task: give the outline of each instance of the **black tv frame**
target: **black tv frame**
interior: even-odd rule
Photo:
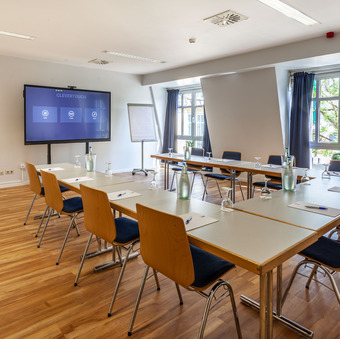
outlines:
[[[111,92],[107,91],[92,90],[82,89],[78,89],[73,86],[64,87],[44,86],[40,85],[36,85],[24,84],[24,89],[23,93],[24,101],[24,145],[38,145],[45,144],[49,145],[53,144],[72,143],[79,143],[86,142],[86,149],[88,149],[88,142],[98,142],[111,141]],[[54,140],[30,141],[26,140],[26,87],[31,87],[46,88],[60,90],[85,92],[96,93],[105,93],[109,94],[109,137],[107,138],[84,139]],[[50,145],[49,148],[50,150]]]

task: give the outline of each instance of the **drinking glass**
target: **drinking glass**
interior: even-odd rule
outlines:
[[[261,162],[260,164],[261,157],[254,157],[256,161],[256,162],[254,166],[254,168],[261,168]]]
[[[265,181],[265,185],[261,190],[260,194],[260,198],[265,199],[270,199],[271,197],[271,192],[269,188],[267,186],[267,182],[271,179],[265,178],[264,181]]]
[[[330,174],[328,170],[328,168],[329,164],[324,164],[324,168],[325,167],[323,172],[322,173],[321,177],[324,179],[324,178],[326,179],[330,179]]]
[[[231,199],[231,195],[232,189],[231,187],[220,187],[226,191],[226,192],[225,196],[221,202],[221,210],[227,212],[232,212],[233,210],[233,203]]]
[[[207,152],[208,158],[207,160],[210,161],[211,160],[211,156],[212,152]]]
[[[74,167],[76,168],[80,168],[81,167],[80,156],[81,155],[75,155],[76,161],[75,159]]]
[[[159,173],[154,170],[152,171],[153,177],[150,183],[149,184],[149,189],[152,190],[157,190],[158,188],[158,184],[156,180],[156,174]]]
[[[170,158],[172,155],[173,148],[168,148]]]
[[[310,185],[310,179],[307,172],[308,172],[309,168],[305,168],[303,169],[305,172],[302,178],[301,179],[301,184],[306,185]]]
[[[108,167],[105,171],[105,175],[107,176],[111,176],[112,175],[112,171],[110,167],[111,163],[112,162],[107,161],[109,162],[105,162],[105,165],[106,163]]]

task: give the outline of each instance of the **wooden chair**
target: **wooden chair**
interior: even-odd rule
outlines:
[[[267,186],[269,189],[278,190],[282,189],[282,181],[280,177],[273,176],[269,175],[265,175],[265,177],[271,181],[267,182]],[[269,155],[268,159],[267,164],[278,165],[282,165],[282,162],[281,155]],[[262,188],[266,185],[264,181],[260,181],[258,182],[254,182],[253,185],[252,198],[254,195],[256,187],[257,188]]]
[[[84,206],[84,221],[85,227],[90,234],[88,241],[85,248],[77,275],[73,286],[77,286],[79,278],[93,235],[110,243],[112,246],[113,256],[117,253],[122,267],[118,278],[108,314],[110,317],[112,309],[125,269],[130,253],[136,243],[139,242],[139,231],[137,221],[123,217],[115,218],[114,220],[107,193],[99,190],[80,185],[80,188]],[[122,258],[121,248],[125,248],[127,252],[125,258]],[[128,245],[128,249],[124,247]]]
[[[137,212],[140,231],[140,249],[141,255],[146,265],[145,271],[128,331],[128,336],[132,335],[133,326],[143,291],[150,267],[174,281],[181,305],[183,302],[180,290],[179,285],[190,291],[194,291],[207,299],[198,337],[202,339],[207,319],[216,291],[221,287],[225,288],[224,297],[229,294],[231,302],[238,335],[241,339],[241,334],[235,302],[232,289],[229,283],[220,279],[218,279],[235,265],[189,244],[185,228],[183,219],[177,216],[168,214],[137,204]],[[212,288],[209,294],[202,292],[214,283],[216,283]]]
[[[187,162],[187,170],[188,172],[192,172],[194,176],[192,181],[191,190],[192,190],[196,174],[200,174],[204,185],[203,177],[201,171],[204,166],[200,165],[191,164]],[[200,156],[202,156],[203,157],[205,153],[204,148],[192,148],[191,153],[191,155]],[[171,183],[170,190],[171,191],[173,190],[173,186],[176,173],[180,171],[182,171],[182,167],[172,167],[173,175]]]
[[[222,196],[219,184],[218,185],[218,180],[231,180],[231,173],[229,170],[221,168],[221,170],[220,168],[221,174],[215,173],[209,173],[205,174],[206,180],[204,184],[204,190],[202,198],[203,201],[205,197],[205,194],[207,194],[207,186],[209,178],[214,179],[216,183],[221,199],[223,197]],[[241,152],[231,151],[224,151],[222,155],[222,159],[241,160],[241,156],[242,156]],[[243,200],[244,200],[244,196],[242,188],[240,181],[237,177],[242,173],[238,171],[237,171],[235,176],[235,180],[238,182],[242,196]]]
[[[314,243],[299,253],[301,255],[305,257],[305,259],[299,262],[296,266],[294,270],[287,286],[286,290],[282,299],[282,307],[284,303],[294,280],[299,269],[302,265],[311,264],[313,265],[313,268],[306,285],[306,288],[309,289],[310,284],[313,279],[313,276],[316,275],[318,269],[321,269],[329,279],[331,283],[333,289],[340,306],[340,294],[333,276],[333,274],[340,271],[340,243],[336,241],[323,236]]]
[[[45,202],[49,209],[48,217],[43,230],[38,244],[38,248],[40,247],[44,235],[51,216],[53,210],[61,214],[66,215],[71,217],[71,220],[62,245],[56,264],[58,265],[67,240],[72,227],[76,228],[79,237],[80,233],[75,220],[79,213],[83,212],[83,206],[81,197],[74,197],[64,200],[60,191],[59,185],[55,174],[42,170],[41,173],[42,181],[44,186],[45,194]]]
[[[31,204],[24,222],[24,225],[26,225],[29,216],[34,203],[37,197],[43,197],[45,196],[45,192],[44,187],[41,186],[41,183],[38,174],[34,165],[30,163],[26,162],[25,163],[26,168],[29,178],[31,192],[35,193]],[[39,232],[43,221],[46,216],[47,210],[48,210],[48,206],[46,206],[44,213],[41,219],[41,221],[36,232],[35,236],[36,238]],[[63,186],[59,186],[59,188],[62,193],[69,190]]]

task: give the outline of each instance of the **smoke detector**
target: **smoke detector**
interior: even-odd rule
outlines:
[[[100,65],[105,65],[109,63],[109,61],[101,59],[94,59],[89,61],[88,62],[88,63],[92,63]]]
[[[205,22],[209,22],[218,26],[222,27],[234,24],[235,23],[248,19],[248,17],[238,13],[231,10],[226,10],[228,11],[223,12],[207,18],[202,20]]]

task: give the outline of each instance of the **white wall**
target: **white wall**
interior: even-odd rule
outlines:
[[[207,118],[213,153],[215,157],[221,157],[223,150],[233,150],[242,152],[242,160],[254,161],[254,156],[261,156],[263,164],[267,162],[268,155],[273,154],[283,154],[283,143],[277,87],[276,75],[274,67],[258,71],[254,71],[216,77],[205,78],[201,80],[202,88],[204,95]]]
[[[66,87],[70,85],[82,89],[111,91],[111,142],[100,142],[91,144],[97,155],[97,167],[98,171],[105,171],[105,161],[111,161],[113,171],[128,171],[141,166],[140,143],[131,144],[127,108],[127,103],[133,103],[152,104],[150,88],[141,86],[139,76],[114,72],[61,65],[0,56],[0,146],[0,171],[14,170],[14,175],[0,175],[0,187],[12,184],[17,184],[21,182],[21,172],[18,164],[28,161],[37,164],[47,163],[47,145],[24,145],[24,111],[23,88],[24,84]],[[85,153],[85,143],[80,143],[72,144],[52,144],[52,162],[74,162],[74,155]],[[157,89],[156,103],[162,128],[164,124],[165,98],[164,91]],[[144,150],[144,165],[149,168],[154,166],[154,162],[148,155],[157,151],[157,143],[146,143]],[[25,171],[23,180],[27,181],[27,176]]]

